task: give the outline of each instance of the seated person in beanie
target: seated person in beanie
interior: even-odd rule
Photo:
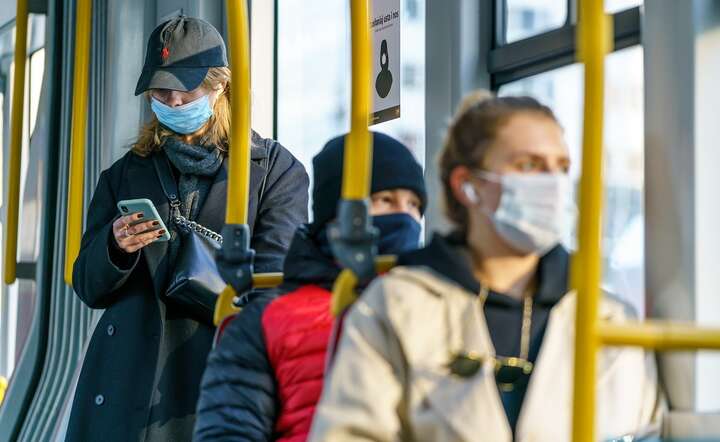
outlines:
[[[285,261],[284,270],[285,281],[277,291],[260,295],[251,301],[228,326],[216,348],[211,352],[203,379],[194,436],[195,441],[222,440],[304,440],[309,432],[316,403],[320,397],[328,344],[334,319],[330,312],[331,288],[341,269],[333,258],[327,237],[327,224],[334,219],[341,193],[344,136],[330,141],[314,159],[313,223],[297,230]],[[396,254],[417,248],[421,231],[420,221],[426,202],[426,194],[421,167],[402,143],[386,135],[374,133],[370,213],[380,233],[378,248],[379,254]]]

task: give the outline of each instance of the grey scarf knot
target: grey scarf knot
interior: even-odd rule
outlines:
[[[170,137],[165,140],[163,147],[167,156],[170,161],[180,173],[178,188],[181,205],[180,211],[183,216],[190,219],[195,219],[208,193],[216,174],[222,165],[224,158],[222,151],[218,148],[187,144],[174,137]]]

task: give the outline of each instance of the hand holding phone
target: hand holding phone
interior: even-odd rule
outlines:
[[[169,233],[153,204],[149,199],[137,199],[135,200],[125,200],[118,202],[117,206],[123,216],[116,220],[113,224],[113,235],[118,246],[127,253],[133,253],[141,249],[151,243],[157,241],[166,241],[170,239]]]

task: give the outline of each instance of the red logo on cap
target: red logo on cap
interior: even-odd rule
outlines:
[[[162,49],[161,56],[164,62],[165,61],[168,59],[168,58],[170,54],[169,48],[167,47],[165,47]]]

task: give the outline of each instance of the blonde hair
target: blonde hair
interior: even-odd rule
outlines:
[[[527,96],[509,96],[499,97],[486,90],[477,90],[470,93],[462,100],[449,126],[444,145],[439,157],[439,167],[443,187],[446,216],[463,232],[467,230],[468,218],[467,209],[455,199],[450,182],[450,177],[454,169],[460,166],[475,169],[482,167],[487,152],[496,139],[501,128],[515,115],[521,113],[532,113],[547,118],[560,125],[552,110],[535,99]]]
[[[213,114],[202,129],[207,144],[216,146],[224,152],[228,152],[229,146],[231,111],[231,97],[230,70],[226,67],[211,67],[201,85],[209,91],[214,91],[222,86],[222,90],[216,99],[213,108]],[[141,128],[137,139],[132,146],[132,151],[141,156],[145,157],[156,151],[160,150],[166,138],[178,135],[174,132],[162,127],[153,113],[150,121]],[[144,94],[149,101],[150,98],[150,90]]]

